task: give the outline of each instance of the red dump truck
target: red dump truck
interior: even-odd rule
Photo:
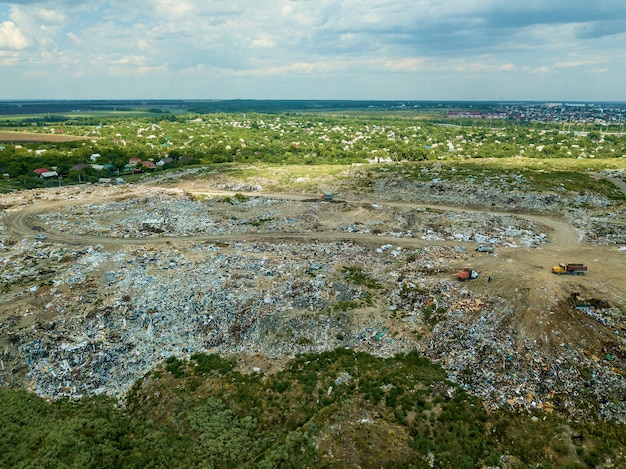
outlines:
[[[463,269],[461,270],[456,272],[456,276],[458,280],[462,281],[466,281],[471,279],[475,279],[478,277],[478,273],[470,269]]]
[[[560,263],[559,265],[552,268],[552,272],[555,274],[584,275],[587,270],[586,266],[582,264],[572,263]]]

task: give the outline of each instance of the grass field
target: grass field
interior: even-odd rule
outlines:
[[[0,131],[0,142],[9,143],[26,143],[30,142],[41,143],[47,142],[52,143],[57,143],[80,140],[93,139],[93,137],[82,137],[59,134],[47,134],[23,132]]]

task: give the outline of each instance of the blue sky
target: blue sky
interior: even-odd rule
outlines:
[[[626,101],[626,3],[622,0],[286,0],[26,0],[14,3],[0,0],[0,99],[346,99],[621,101]]]

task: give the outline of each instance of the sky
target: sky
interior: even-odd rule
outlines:
[[[626,1],[620,0],[176,0],[0,0],[0,99],[343,99],[366,100],[467,100],[626,101]]]

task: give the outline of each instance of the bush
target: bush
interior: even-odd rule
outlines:
[[[225,374],[229,372],[233,369],[234,365],[231,361],[224,359],[216,354],[211,354],[197,353],[190,356],[191,360],[195,362],[195,371],[202,373],[210,373],[214,371],[218,372],[220,374]]]
[[[363,286],[374,289],[378,289],[381,288],[381,285],[367,273],[363,272],[362,267],[358,266],[345,266],[341,269],[346,279],[356,284],[356,285]]]
[[[186,374],[184,369],[185,363],[174,356],[170,356],[166,361],[166,370],[173,374],[173,378],[179,379],[187,375]]]

